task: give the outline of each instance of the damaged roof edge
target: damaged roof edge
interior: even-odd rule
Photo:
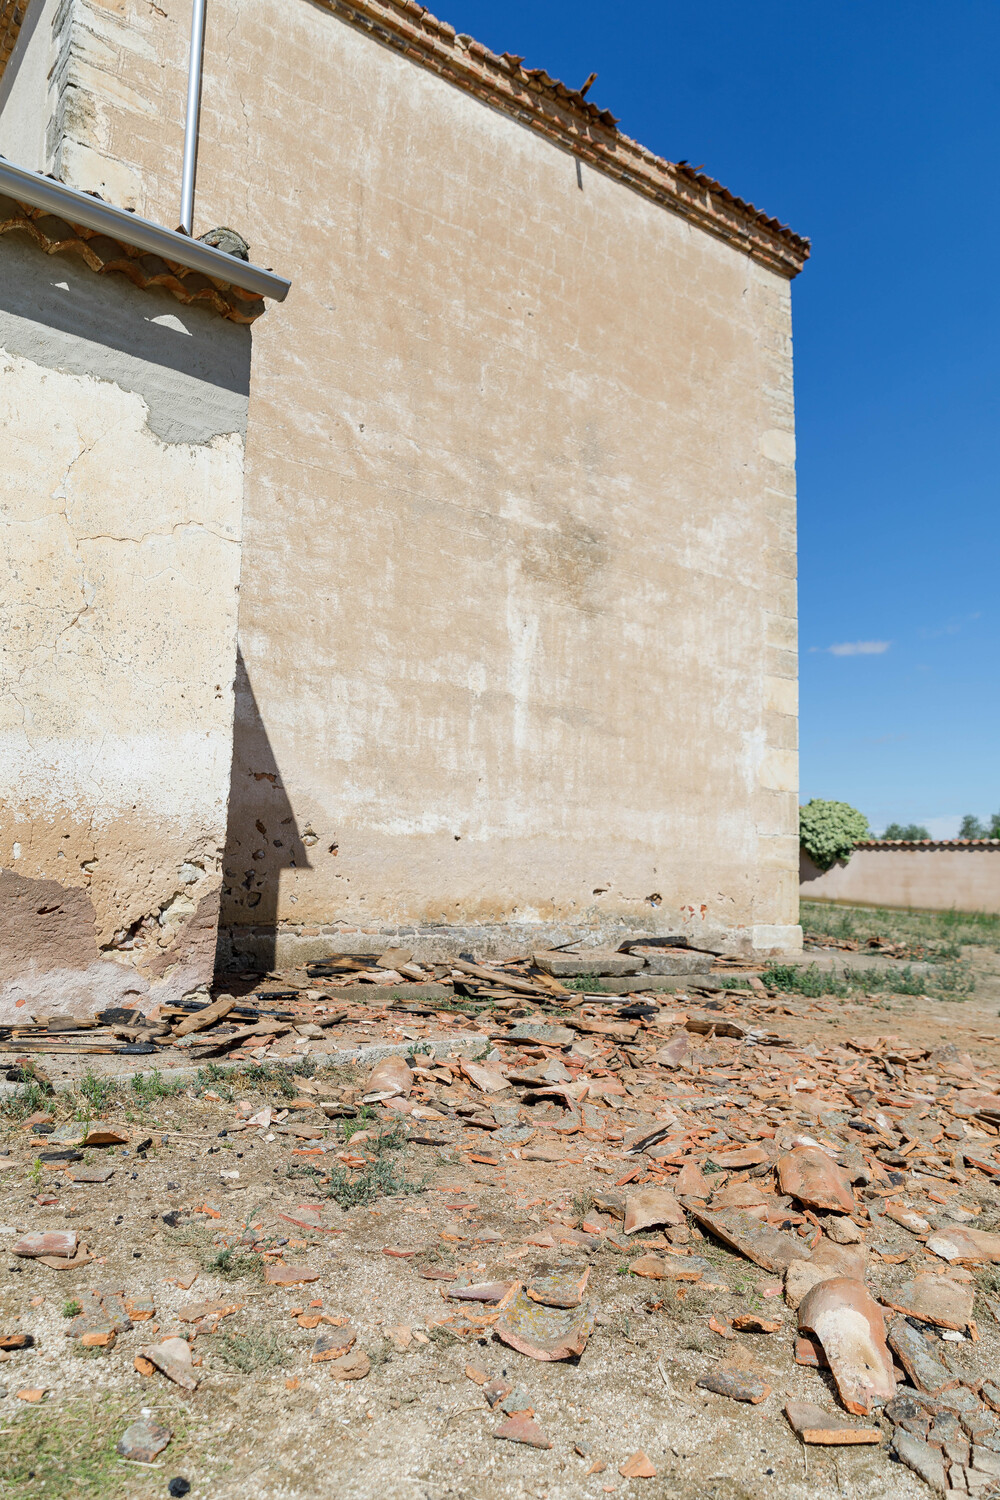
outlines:
[[[287,279],[178,232],[167,229],[135,214],[115,207],[100,199],[14,165],[0,157],[0,192],[16,200],[52,213],[73,224],[104,234],[113,239],[259,296],[283,301],[292,285]]]

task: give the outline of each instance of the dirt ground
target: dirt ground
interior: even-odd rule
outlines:
[[[195,1500],[306,1500],[314,1495],[409,1500],[669,1496],[679,1500],[920,1499],[929,1488],[890,1454],[891,1424],[877,1414],[858,1423],[884,1428],[881,1446],[804,1447],[782,1412],[787,1400],[811,1400],[843,1415],[830,1372],[794,1362],[796,1315],[781,1296],[781,1279],[690,1226],[670,1241],[646,1230],[628,1238],[605,1196],[636,1168],[611,1120],[628,1129],[699,1096],[724,1135],[754,1115],[765,1142],[782,1129],[833,1123],[782,1081],[820,1067],[821,1088],[834,1087],[852,1046],[864,1066],[893,1046],[930,1052],[951,1044],[973,1082],[1000,1068],[1000,955],[982,944],[961,951],[976,985],[969,998],[774,993],[717,999],[711,1015],[778,1031],[778,1045],[691,1035],[694,1051],[682,1067],[658,1071],[649,1057],[706,1007],[680,993],[650,998],[659,1014],[640,1023],[648,1051],[602,1073],[623,1087],[600,1127],[560,1134],[550,1100],[531,1144],[557,1144],[545,1161],[446,1110],[463,1089],[455,1037],[478,1037],[479,1056],[540,1065],[571,1054],[570,1046],[495,1045],[496,1021],[428,1017],[404,1035],[430,1069],[430,1046],[456,1066],[425,1091],[436,1119],[425,1124],[380,1102],[358,1115],[327,1118],[321,1101],[362,1098],[371,1064],[346,1068],[313,1051],[290,1055],[273,1046],[251,1067],[160,1075],[138,1086],[50,1058],[55,1092],[41,1100],[22,1085],[8,1084],[0,1119],[0,1335],[31,1334],[34,1346],[8,1351],[1,1370],[0,1496],[7,1500],[167,1496],[170,1481],[185,1479]],[[491,1308],[446,1300],[464,1282],[529,1282],[550,1271],[588,1268],[593,1331],[581,1357],[542,1363],[501,1342],[493,1325],[469,1326],[462,1312],[486,1318]],[[112,1347],[85,1347],[68,1333],[77,1307],[100,1288],[152,1299],[155,1315],[119,1333]],[[211,1332],[211,1317],[194,1329],[195,1391],[136,1369],[137,1351],[172,1334],[192,1335],[184,1311],[200,1304],[236,1306]],[[878,1295],[927,1254],[907,1229],[876,1215],[864,1222],[871,1291]],[[976,1301],[977,1340],[942,1345],[954,1373],[970,1384],[998,1374],[1000,1325],[981,1294]],[[493,1436],[507,1416],[489,1405],[468,1367],[515,1388],[507,1408],[529,1408],[552,1446],[541,1450]],[[11,1251],[23,1234],[74,1229],[93,1259],[77,1268],[53,1269]],[[318,1338],[347,1322],[371,1368],[362,1379],[339,1380],[311,1357]],[[963,1171],[940,1204],[960,1203],[987,1231],[1000,1225],[1000,1190],[984,1172]],[[699,1256],[707,1265],[699,1281],[649,1280],[628,1270],[645,1246]],[[698,1389],[697,1380],[724,1362],[762,1377],[771,1391],[757,1406]],[[146,1413],[173,1435],[150,1466],[124,1460],[115,1447],[127,1425]],[[72,1123],[116,1127],[128,1143],[82,1147],[75,1162],[43,1161]],[[375,993],[351,1040],[399,1042],[401,1025]],[[731,1333],[730,1319],[748,1311],[781,1321],[777,1333]],[[268,1285],[267,1266],[305,1267],[316,1278],[296,1287]],[[586,1013],[613,1019],[628,998],[593,995]],[[618,1470],[641,1450],[656,1477],[626,1478]],[[606,1049],[577,1060],[585,1079],[614,1058]],[[107,1182],[72,1182],[72,1171],[112,1167]],[[989,1296],[995,1271],[976,1268],[977,1286]],[[772,1084],[770,1099],[745,1092],[752,1080]],[[938,1098],[953,1098],[954,1083],[938,1073]],[[905,1201],[928,1208],[909,1179]],[[308,983],[298,972],[279,979],[294,988]],[[246,1123],[269,1107],[265,1124]]]

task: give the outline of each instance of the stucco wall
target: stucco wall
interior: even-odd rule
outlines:
[[[294,293],[257,331],[247,455],[247,525],[240,621],[245,673],[239,698],[224,915],[236,946],[268,961],[270,934],[286,933],[286,952],[372,946],[369,936],[413,929],[486,952],[583,933],[678,930],[772,951],[798,942],[794,440],[789,282],[305,0],[217,0],[209,13],[196,232],[223,221],[245,232],[256,258],[291,275]],[[65,179],[175,222],[189,7],[186,0],[139,8],[68,0],[76,19],[64,51],[69,94],[57,164]]]
[[[210,313],[182,306],[164,293],[137,290],[124,276],[100,278],[70,257],[45,255],[17,231],[0,236],[0,743],[0,1021],[32,1009],[86,1012],[126,997],[145,1006],[188,993],[212,977],[230,765],[250,333]]]
[[[1000,913],[1000,844],[947,847],[938,846],[855,850],[848,863],[837,863],[827,872],[820,872],[805,853],[801,855],[801,898],[902,908]]]

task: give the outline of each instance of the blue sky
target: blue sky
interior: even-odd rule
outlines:
[[[621,129],[669,159],[686,159],[813,240],[813,258],[794,286],[800,540],[801,794],[847,800],[864,811],[877,831],[891,820],[924,822],[937,837],[954,833],[960,814],[1000,809],[1000,700],[997,693],[1000,447],[1000,304],[998,154],[1000,143],[1000,4],[993,0],[839,0],[836,5],[785,0],[636,0],[630,4],[591,0],[439,0],[434,12],[497,51],[511,51],[577,87],[596,69],[591,99],[621,117]]]

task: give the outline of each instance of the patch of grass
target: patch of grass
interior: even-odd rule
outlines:
[[[82,1079],[78,1083],[77,1090],[93,1113],[99,1113],[108,1108],[114,1103],[117,1092],[117,1084],[113,1079],[97,1077],[89,1067]]]
[[[578,992],[604,994],[608,993],[598,977],[590,975],[561,981],[566,988]]]
[[[141,1400],[135,1396],[92,1395],[67,1403],[48,1403],[5,1414],[4,1444],[0,1446],[0,1492],[6,1500],[104,1500],[129,1500],[166,1493],[163,1472],[122,1465],[114,1448],[126,1426],[138,1417]],[[184,1473],[187,1446],[186,1427],[182,1411],[156,1415],[175,1431],[169,1451],[174,1472]]]
[[[62,1312],[63,1318],[72,1318],[78,1316],[82,1311],[82,1305],[75,1299],[69,1299],[63,1303]]]
[[[325,1174],[312,1165],[305,1163],[292,1163],[286,1168],[285,1175],[286,1179],[306,1178],[317,1181],[324,1180]]]
[[[582,1190],[573,1196],[571,1205],[573,1213],[577,1222],[582,1222],[595,1206],[594,1196],[588,1191]]]
[[[384,1197],[399,1196],[426,1191],[426,1176],[417,1183],[407,1181],[402,1161],[394,1158],[405,1146],[405,1135],[401,1124],[395,1124],[364,1145],[371,1154],[365,1167],[352,1172],[340,1166],[333,1169],[326,1187],[327,1196],[334,1199],[342,1208],[347,1209]]]
[[[31,1080],[16,1089],[13,1093],[0,1098],[0,1114],[16,1121],[22,1120],[43,1109],[48,1105],[52,1094],[52,1089],[36,1080]]]
[[[213,1336],[210,1341],[213,1350],[228,1366],[246,1374],[281,1367],[287,1355],[289,1346],[287,1337],[281,1332],[269,1328],[261,1327],[241,1333],[226,1331]]]
[[[800,907],[802,925],[806,932],[864,944],[871,938],[877,937],[889,942],[906,944],[911,958],[925,958],[932,961],[953,960],[959,957],[962,946],[986,946],[1000,951],[1000,915],[980,912],[964,912],[953,909],[937,912],[836,906],[828,903],[803,901]]]
[[[259,1277],[264,1273],[260,1256],[235,1247],[227,1247],[206,1260],[206,1269],[228,1280],[237,1280],[252,1276]]]
[[[337,1132],[340,1139],[345,1142],[349,1142],[354,1135],[367,1128],[377,1119],[376,1113],[370,1105],[362,1105],[354,1117],[340,1120],[337,1125]]]
[[[967,999],[975,989],[975,977],[965,964],[956,963],[939,967],[934,975],[915,974],[910,966],[900,969],[879,968],[859,969],[850,968],[822,970],[816,965],[773,965],[762,971],[761,980],[768,988],[789,994],[799,994],[807,998],[870,996],[881,994],[908,996],[931,995],[941,999]],[[722,982],[726,988],[740,987],[741,981],[728,978]]]
[[[261,1089],[272,1085],[286,1098],[295,1098],[298,1092],[291,1070],[285,1066],[254,1062],[246,1065],[240,1072],[240,1078],[249,1085]]]
[[[131,1081],[130,1087],[137,1099],[144,1105],[159,1099],[175,1097],[184,1091],[188,1085],[187,1080],[173,1080],[164,1078],[158,1070],[154,1069],[149,1075],[136,1074]]]

